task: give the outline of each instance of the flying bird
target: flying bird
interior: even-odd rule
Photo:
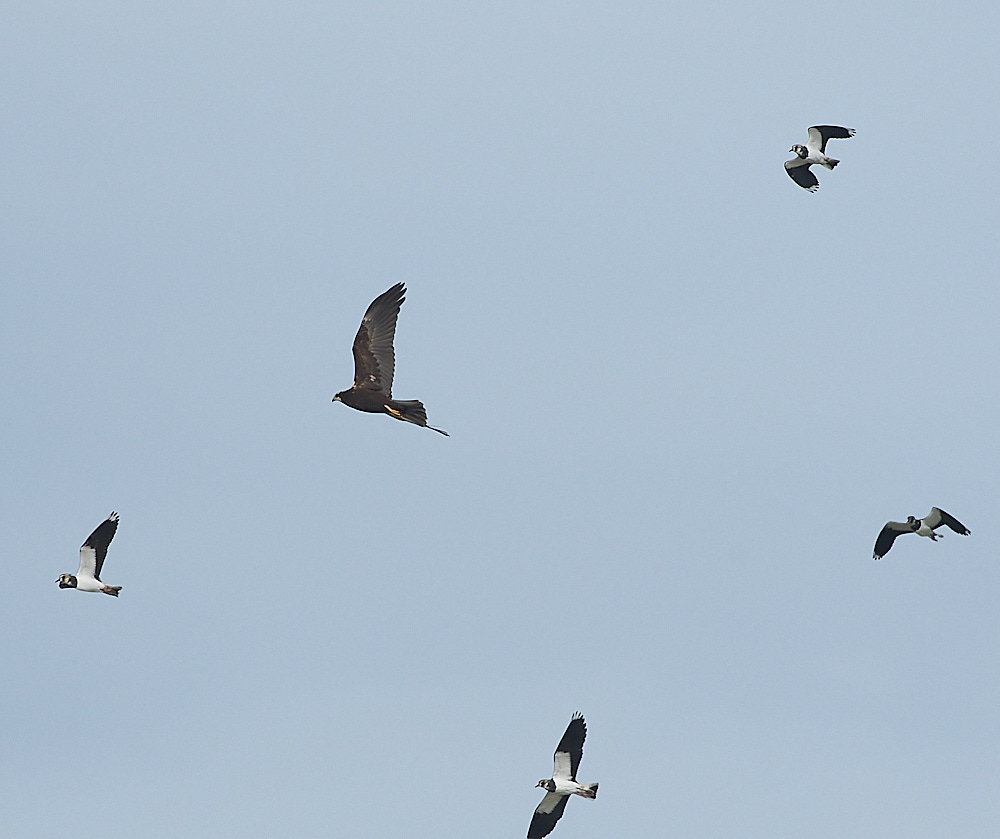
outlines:
[[[784,164],[786,171],[795,183],[811,192],[815,192],[819,187],[819,181],[809,168],[814,164],[819,164],[833,170],[840,161],[826,156],[825,151],[827,143],[830,139],[846,139],[855,135],[855,129],[835,126],[813,126],[808,129],[808,139],[806,145],[796,144],[789,149],[797,156]]]
[[[583,746],[586,736],[586,725],[583,716],[576,712],[572,718],[554,754],[554,764],[552,778],[539,781],[536,786],[544,788],[547,792],[533,814],[526,839],[541,839],[551,833],[564,811],[570,795],[575,794],[594,800],[597,795],[598,783],[579,784],[576,780],[576,775],[583,751]]]
[[[899,535],[913,532],[936,541],[944,535],[935,533],[936,529],[944,525],[961,535],[970,535],[971,531],[955,518],[946,512],[933,506],[931,510],[924,518],[919,520],[912,516],[908,516],[905,523],[891,521],[886,523],[879,535],[874,546],[873,558],[877,560],[883,557],[891,548],[894,541]]]
[[[426,414],[423,404],[417,400],[394,400],[391,396],[394,367],[394,353],[393,342],[398,314],[405,299],[404,283],[398,283],[372,301],[365,313],[353,344],[355,367],[354,383],[352,387],[335,395],[334,400],[360,411],[371,413],[385,413],[399,420],[410,422],[448,436],[448,432],[427,425]]]
[[[74,588],[80,591],[91,592],[100,592],[117,597],[122,587],[105,585],[99,578],[109,546],[116,532],[119,519],[117,512],[112,512],[107,519],[96,528],[81,547],[79,567],[75,575],[61,574],[56,581],[60,588]]]

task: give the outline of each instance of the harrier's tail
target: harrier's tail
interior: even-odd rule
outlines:
[[[428,428],[449,437],[446,431],[429,426],[426,419],[426,413],[423,404],[418,400],[390,400],[385,406],[389,414],[398,419],[416,424],[419,426]]]

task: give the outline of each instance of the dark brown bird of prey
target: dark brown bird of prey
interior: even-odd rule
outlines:
[[[912,516],[908,516],[906,522],[887,522],[880,533],[875,544],[873,558],[877,560],[884,556],[891,548],[895,540],[899,535],[907,533],[916,533],[936,541],[945,534],[934,533],[936,529],[944,525],[960,535],[970,535],[971,531],[951,515],[937,507],[932,507],[931,511],[924,518],[919,520]]]
[[[365,313],[353,344],[355,366],[354,383],[352,387],[335,395],[334,400],[360,411],[371,413],[384,413],[399,420],[410,422],[448,436],[447,432],[428,425],[423,404],[417,400],[394,400],[391,395],[394,370],[394,353],[393,342],[398,314],[405,299],[404,283],[398,283],[372,301]]]

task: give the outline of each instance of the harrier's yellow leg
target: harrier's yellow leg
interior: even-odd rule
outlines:
[[[392,416],[398,419],[402,420],[403,418],[402,413],[399,411],[386,404],[384,407],[388,412]]]

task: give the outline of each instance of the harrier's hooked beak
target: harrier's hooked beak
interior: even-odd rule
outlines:
[[[341,401],[340,396],[336,394],[332,401]]]

